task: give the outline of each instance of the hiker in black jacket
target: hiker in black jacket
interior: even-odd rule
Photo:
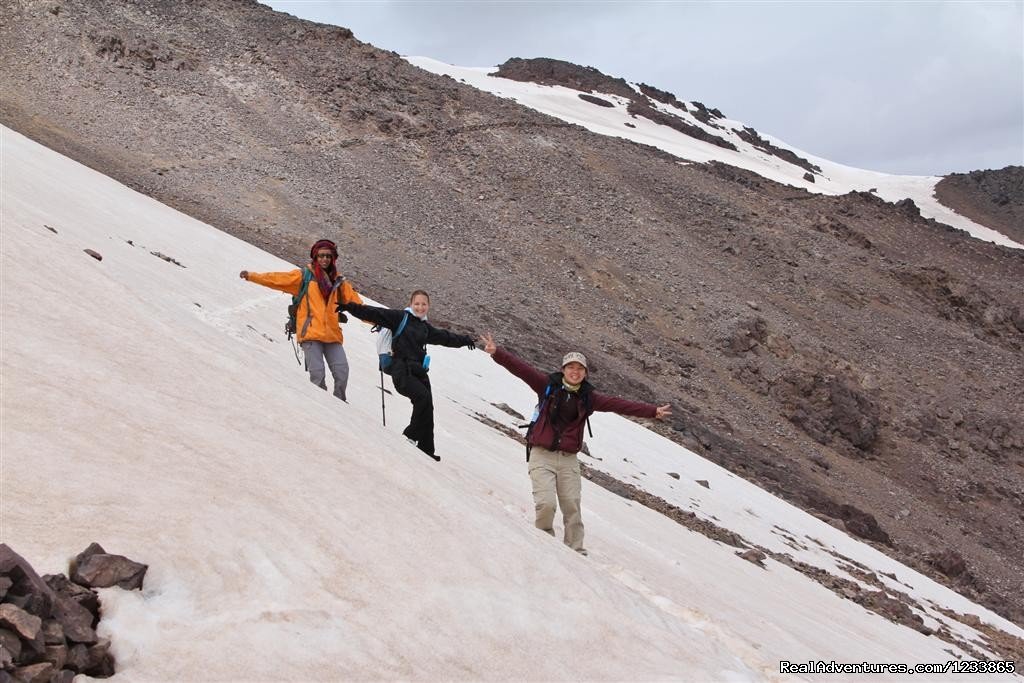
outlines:
[[[433,409],[431,389],[428,375],[429,357],[426,353],[426,344],[432,344],[453,347],[475,348],[474,338],[434,327],[427,322],[427,314],[430,305],[429,296],[426,291],[418,290],[411,295],[409,307],[403,310],[389,309],[358,304],[351,302],[339,305],[338,310],[347,312],[362,320],[376,324],[392,332],[392,356],[391,375],[396,391],[412,401],[413,409],[410,423],[402,433],[421,450],[436,461],[440,461],[440,456],[435,455]],[[403,318],[406,322],[399,335],[395,333],[402,325]]]

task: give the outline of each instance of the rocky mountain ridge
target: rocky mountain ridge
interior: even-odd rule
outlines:
[[[1008,166],[998,170],[981,170],[963,174],[952,174],[942,179],[936,187],[936,194],[942,203],[953,208],[957,211],[1018,241],[1024,240],[1024,166]]]
[[[312,240],[325,235],[340,242],[347,274],[362,289],[395,306],[416,286],[431,290],[440,321],[465,330],[494,330],[499,340],[540,365],[551,365],[567,347],[587,352],[600,388],[675,404],[677,418],[665,433],[1013,619],[1024,623],[1024,555],[1024,420],[1021,415],[1024,256],[921,218],[912,202],[894,206],[868,193],[817,196],[723,164],[681,165],[664,152],[597,135],[419,69],[352,36],[349,30],[304,22],[251,2],[6,2],[0,36],[0,64],[6,80],[0,103],[1,122],[186,213],[298,263]],[[245,266],[225,263],[226,274]]]

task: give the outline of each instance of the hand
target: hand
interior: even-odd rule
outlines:
[[[664,419],[672,414],[670,404],[666,404],[656,408],[656,413],[655,417],[660,420]]]
[[[484,344],[484,351],[491,355],[495,354],[497,347],[492,333],[488,332],[481,335],[480,342]]]
[[[239,273],[239,277],[244,280],[248,280],[249,274],[248,270],[243,270]]]
[[[476,346],[475,342],[471,336],[467,336],[466,339],[465,347],[471,350],[475,350]]]
[[[346,314],[342,312],[339,311],[338,319],[340,324],[348,322],[348,318]]]

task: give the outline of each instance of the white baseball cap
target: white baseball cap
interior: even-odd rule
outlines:
[[[572,362],[576,362],[582,365],[585,369],[588,368],[587,360],[584,354],[577,352],[569,352],[562,358],[562,366],[563,368],[568,364]]]

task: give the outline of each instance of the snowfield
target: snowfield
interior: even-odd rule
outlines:
[[[824,680],[823,676],[780,674],[780,660],[926,664],[970,656],[953,644],[895,625],[770,558],[763,569],[736,556],[738,551],[585,481],[583,503],[590,557],[579,556],[532,526],[532,502],[522,446],[477,418],[481,415],[508,426],[518,422],[494,403],[529,414],[534,401],[528,388],[479,351],[432,348],[439,465],[422,455],[399,434],[411,411],[404,397],[386,396],[388,424],[382,427],[375,350],[369,326],[353,321],[344,326],[352,372],[346,404],[310,384],[282,333],[288,297],[238,279],[239,270],[284,270],[293,266],[2,128],[2,441],[0,445],[0,537],[44,573],[67,572],[67,560],[93,542],[151,566],[141,593],[104,588],[101,634],[112,638],[119,680],[678,680],[761,681]],[[746,540],[858,582],[837,555],[862,564],[919,602],[926,624],[945,627],[993,659],[983,633],[939,613],[938,607],[978,616],[987,625],[1022,638],[1024,630],[628,419],[597,413],[587,463],[742,535]],[[922,676],[836,674],[827,680],[921,680]],[[940,680],[1007,680],[1009,675],[943,674]],[[564,349],[550,349],[553,367]]]
[[[814,156],[763,133],[762,138],[780,148],[792,151],[821,169],[812,182],[803,178],[807,170],[757,148],[737,135],[746,126],[742,122],[725,118],[714,119],[717,128],[699,120],[692,114],[693,102],[683,102],[691,111],[686,112],[650,99],[652,106],[733,144],[738,151],[723,148],[690,136],[640,116],[633,116],[627,112],[628,99],[595,91],[591,93],[615,106],[603,107],[581,100],[579,91],[561,86],[547,86],[488,75],[496,71],[497,67],[463,67],[450,65],[427,57],[405,57],[411,64],[433,73],[446,75],[468,85],[517,102],[522,105],[597,133],[626,139],[656,147],[685,161],[702,163],[717,161],[754,172],[768,179],[816,193],[836,195],[857,191],[871,191],[886,201],[895,202],[908,198],[913,200],[924,216],[966,231],[976,238],[1023,250],[1023,246],[1000,233],[974,222],[940,203],[933,194],[941,176],[902,176],[857,169]],[[631,84],[640,99],[644,98],[636,84]]]

